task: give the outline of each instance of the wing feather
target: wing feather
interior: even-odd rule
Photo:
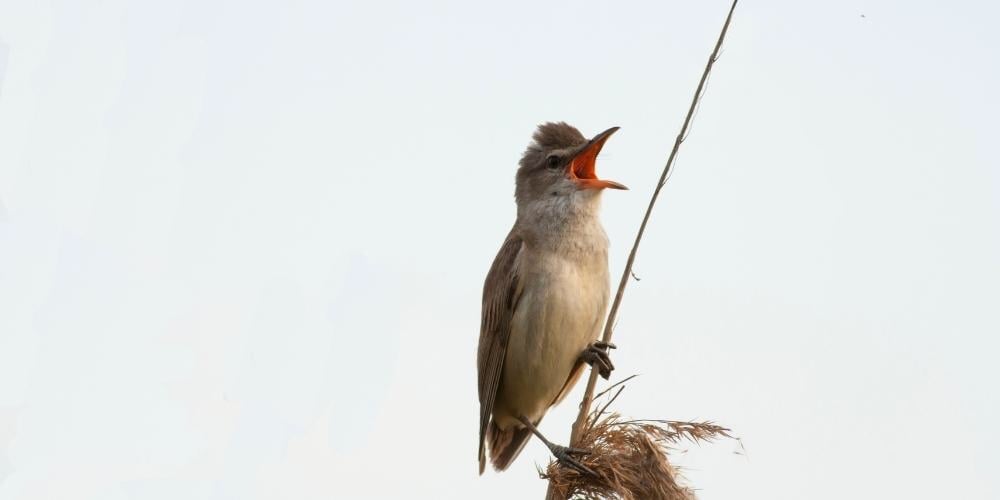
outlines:
[[[481,327],[477,357],[479,401],[480,405],[479,459],[481,475],[485,467],[485,440],[501,378],[510,330],[511,318],[520,294],[519,280],[517,274],[517,262],[523,243],[520,237],[512,230],[501,247],[491,267],[484,284],[481,319]]]

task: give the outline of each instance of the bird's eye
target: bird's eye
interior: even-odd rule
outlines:
[[[561,160],[560,156],[554,155],[549,155],[546,160],[546,166],[550,169],[554,169],[558,168]]]

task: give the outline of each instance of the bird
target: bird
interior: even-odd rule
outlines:
[[[606,380],[614,368],[608,353],[615,345],[597,340],[609,302],[608,239],[598,216],[604,189],[628,189],[618,182],[597,178],[595,162],[607,139],[620,128],[611,127],[588,140],[578,129],[564,122],[547,122],[538,126],[519,162],[515,178],[516,219],[495,258],[484,281],[477,360],[480,424],[478,458],[480,476],[485,470],[488,449],[489,460],[498,472],[507,469],[533,434],[542,441],[559,462],[585,473],[591,472],[575,458],[588,452],[555,444],[543,436],[537,428],[548,409],[560,402],[577,382],[586,365],[594,366]]]

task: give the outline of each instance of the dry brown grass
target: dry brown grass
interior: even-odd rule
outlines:
[[[682,442],[696,443],[712,441],[721,437],[732,438],[730,430],[710,422],[693,422],[662,420],[625,420],[617,412],[607,412],[608,408],[623,390],[623,385],[601,406],[590,413],[587,425],[575,446],[591,452],[579,458],[581,463],[595,473],[592,477],[552,460],[541,477],[549,481],[554,494],[559,498],[567,498],[593,500],[600,499],[645,500],[695,500],[694,490],[684,484],[677,468],[669,462],[668,453],[677,451]],[[605,390],[595,400],[609,393]]]

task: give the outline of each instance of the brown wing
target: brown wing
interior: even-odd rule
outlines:
[[[485,439],[501,377],[510,330],[511,318],[520,294],[516,264],[522,245],[522,239],[512,230],[501,247],[491,267],[484,284],[481,319],[481,327],[477,359],[480,412],[479,453],[480,475],[483,471],[485,466]]]

